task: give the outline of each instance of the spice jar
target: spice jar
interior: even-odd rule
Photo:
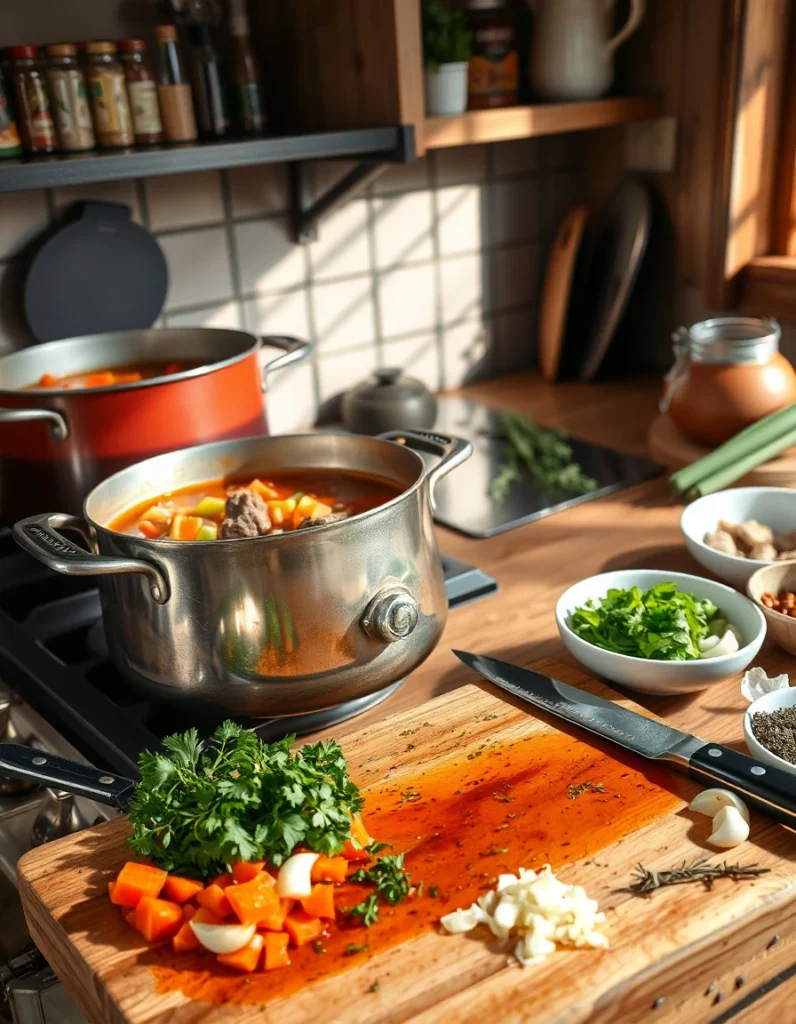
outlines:
[[[73,43],[49,44],[45,49],[49,64],[47,76],[60,149],[65,152],[79,152],[93,149],[96,143],[88,101],[86,79],[77,57],[77,48]]]
[[[46,69],[44,63],[39,58],[37,46],[20,45],[7,48],[12,61],[11,72],[19,119],[19,129],[24,151],[29,154],[44,154],[54,152],[58,146],[44,77]]]
[[[163,141],[164,137],[155,79],[146,59],[146,43],[141,39],[128,39],[120,41],[121,62],[124,68],[133,121],[135,141],[139,145],[153,145]]]
[[[468,66],[468,109],[478,109],[511,106],[519,103],[520,77],[519,35],[516,15],[504,0],[467,0],[468,20],[471,36],[471,55]]]
[[[0,159],[16,157],[22,155],[22,147],[17,126],[9,100],[5,78],[0,73]]]
[[[183,66],[177,41],[177,31],[174,25],[167,24],[156,26],[155,33],[158,49],[157,76],[157,86],[165,137],[169,142],[186,142],[195,141],[197,137],[197,128],[190,85]]]
[[[700,444],[712,447],[724,443],[745,427],[796,399],[796,373],[786,358],[779,353],[780,327],[774,319],[726,317],[710,319],[693,325],[690,329],[680,328],[673,336],[676,361],[666,377],[661,408],[686,437]]]
[[[104,148],[115,148],[132,146],[135,140],[124,69],[118,59],[116,44],[110,41],[94,41],[85,44],[86,64],[95,124],[99,145]]]

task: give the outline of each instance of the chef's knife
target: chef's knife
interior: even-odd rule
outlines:
[[[540,673],[485,656],[454,650],[459,659],[486,679],[519,698],[646,758],[671,764],[677,770],[693,776],[703,784],[717,784],[732,790],[761,811],[784,824],[796,829],[796,779],[782,770],[766,765],[721,744],[709,743],[658,721],[628,710],[615,703]]]

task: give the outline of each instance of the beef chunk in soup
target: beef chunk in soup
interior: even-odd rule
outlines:
[[[301,524],[300,529],[304,529],[321,526],[348,518],[346,514],[342,512],[337,512],[322,516],[312,516],[304,519]]]
[[[263,498],[257,494],[247,490],[238,490],[229,495],[226,501],[225,518],[221,526],[220,535],[222,539],[231,539],[255,537],[265,535],[270,529],[271,523],[268,508]]]

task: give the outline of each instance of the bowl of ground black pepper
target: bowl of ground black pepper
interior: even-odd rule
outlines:
[[[765,694],[753,702],[745,712],[743,720],[744,737],[750,753],[754,758],[796,775],[796,687],[789,687]]]

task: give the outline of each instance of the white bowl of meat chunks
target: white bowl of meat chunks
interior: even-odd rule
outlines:
[[[687,548],[697,562],[716,576],[742,589],[751,576],[760,567],[779,561],[796,560],[796,489],[769,487],[748,487],[725,490],[698,499],[687,506],[681,516],[681,528]]]

